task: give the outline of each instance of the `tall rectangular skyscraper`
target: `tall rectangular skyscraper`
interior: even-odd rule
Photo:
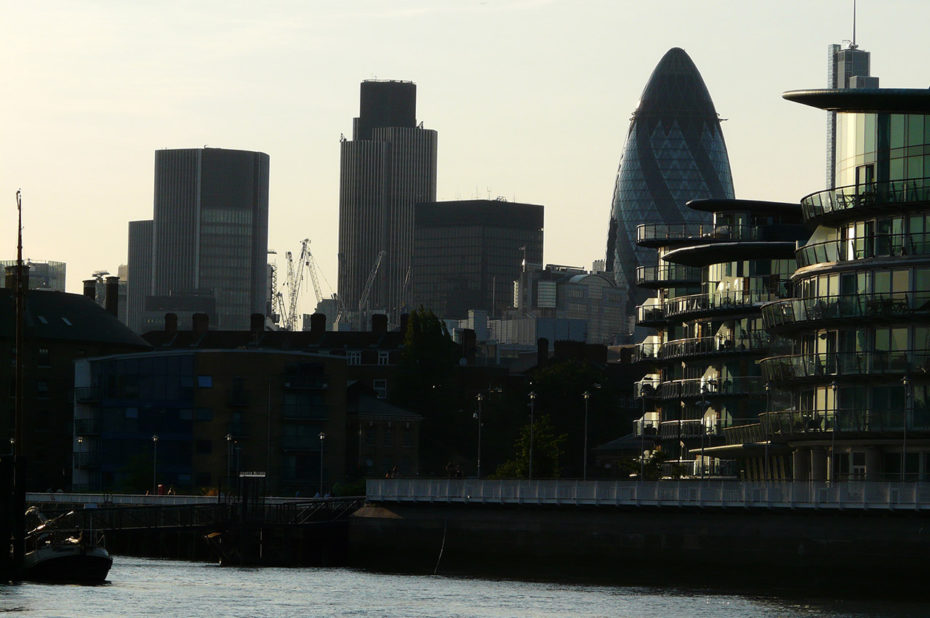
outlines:
[[[413,249],[414,209],[417,202],[436,201],[437,133],[416,124],[416,85],[410,82],[394,81],[366,81],[361,84],[360,115],[354,120],[352,141],[343,140],[341,147],[339,233],[339,266],[338,293],[348,312],[357,312],[367,282],[382,250],[384,255],[374,277],[365,303],[366,307],[385,311],[395,320],[409,302],[409,274]]]
[[[140,333],[144,332],[143,319],[146,297],[152,295],[152,257],[153,221],[149,220],[129,221],[129,251],[127,269],[127,326],[135,332]]]
[[[242,330],[249,328],[250,314],[265,312],[268,218],[269,156],[263,153],[211,148],[156,151],[155,160],[154,216],[151,225],[151,240],[147,239],[142,221],[135,230],[130,227],[130,308],[135,305],[134,276],[143,277],[142,286],[148,288],[144,266],[132,261],[144,261],[145,243],[151,242],[151,289],[145,294],[142,331],[168,310],[182,314],[206,308],[212,325],[219,329]]]

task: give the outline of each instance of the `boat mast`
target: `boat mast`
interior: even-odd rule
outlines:
[[[17,190],[16,197],[18,216],[18,235],[15,283],[15,309],[16,313],[15,338],[16,359],[15,370],[15,405],[12,449],[14,470],[13,529],[13,567],[18,570],[22,567],[25,550],[25,489],[26,473],[25,443],[23,439],[23,401],[24,397],[23,386],[24,351],[23,344],[25,289],[25,280],[22,256],[22,219],[21,190]]]

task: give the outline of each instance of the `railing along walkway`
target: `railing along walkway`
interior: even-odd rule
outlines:
[[[825,483],[785,482],[756,483],[732,481],[671,481],[649,482],[623,481],[592,481],[454,480],[381,479],[367,481],[367,500],[372,502],[468,503],[547,505],[641,506],[791,509],[912,510],[930,510],[930,483],[904,482],[847,482],[830,485]]]

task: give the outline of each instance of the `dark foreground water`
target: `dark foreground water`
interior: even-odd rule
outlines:
[[[343,569],[259,569],[223,568],[206,564],[142,559],[116,556],[107,584],[99,586],[44,585],[27,583],[0,587],[0,612],[38,616],[390,616],[407,617],[430,616],[689,616],[818,616],[927,615],[930,606],[914,601],[872,601],[807,598],[780,599],[763,595],[746,595],[656,588],[593,586],[382,574]]]

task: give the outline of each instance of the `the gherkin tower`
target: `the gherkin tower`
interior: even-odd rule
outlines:
[[[628,299],[625,313],[631,325],[636,306],[644,301],[648,293],[635,285],[636,266],[654,265],[656,251],[636,246],[636,228],[640,223],[672,225],[710,223],[710,214],[686,208],[685,203],[693,199],[734,197],[730,165],[718,115],[700,73],[684,50],[674,47],[664,55],[650,76],[631,121],[619,168],[613,195],[606,257],[608,270],[613,271],[617,285],[625,291]]]

